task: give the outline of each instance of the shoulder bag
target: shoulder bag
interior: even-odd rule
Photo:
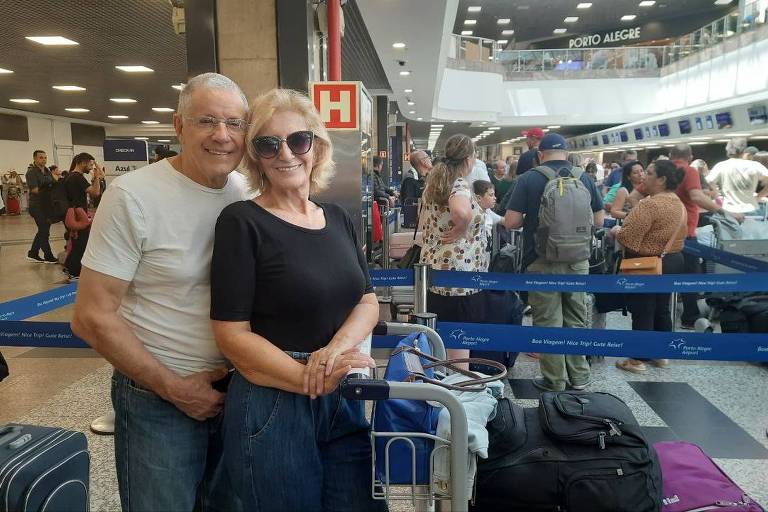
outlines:
[[[619,270],[619,273],[633,275],[660,275],[663,273],[662,268],[662,259],[670,250],[680,229],[685,226],[687,219],[686,209],[682,204],[683,212],[680,224],[669,240],[660,256],[651,256],[631,258],[626,258],[622,259]]]

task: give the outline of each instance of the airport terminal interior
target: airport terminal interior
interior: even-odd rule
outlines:
[[[588,170],[602,199],[613,171],[633,159],[646,171],[682,144],[710,171],[733,156],[730,149],[739,147],[739,159],[768,163],[768,0],[277,0],[106,0],[102,1],[0,0],[5,30],[0,42],[0,176],[2,183],[0,226],[0,351],[10,374],[0,382],[0,423],[53,426],[85,433],[90,451],[90,511],[121,511],[112,432],[94,432],[91,422],[111,413],[110,382],[114,368],[100,354],[70,336],[35,336],[35,322],[46,333],[70,333],[78,274],[70,262],[73,245],[63,221],[50,225],[49,239],[54,262],[30,251],[39,229],[30,212],[30,170],[46,167],[75,173],[74,156],[87,152],[95,162],[88,182],[102,173],[108,197],[112,181],[157,160],[185,153],[173,124],[179,96],[190,77],[215,71],[235,80],[249,99],[278,86],[310,93],[328,127],[337,167],[333,183],[315,199],[341,204],[351,216],[374,279],[382,321],[409,322],[421,302],[411,287],[376,285],[375,273],[395,270],[414,239],[416,202],[406,202],[400,185],[416,176],[415,151],[437,164],[446,154],[446,140],[461,133],[474,142],[476,163],[494,184],[503,219],[502,187],[540,140],[564,141],[572,159]],[[649,442],[684,441],[696,444],[751,498],[768,508],[768,351],[764,350],[748,360],[681,357],[635,372],[617,367],[633,353],[590,354],[591,377],[586,392],[610,392],[626,402]],[[755,189],[755,207],[736,225],[745,238],[725,238],[723,223],[697,228],[697,242],[757,262],[768,262],[768,199]],[[706,291],[697,296],[698,315],[684,319],[682,296],[673,295],[672,330],[681,342],[702,332],[711,337],[759,333],[744,317],[744,329],[733,331],[719,298],[739,291]],[[539,406],[542,355],[509,335],[510,351],[521,352],[504,379],[504,395],[526,408]],[[587,328],[632,331],[632,315],[624,306],[598,312],[599,294],[587,293]],[[504,244],[522,244],[523,237],[498,227],[488,245],[493,257]],[[701,275],[742,272],[704,257],[699,266]],[[521,292],[522,326],[533,326],[536,315]],[[390,501],[389,510],[425,510],[409,501]],[[725,212],[718,190],[711,190],[712,211]],[[374,347],[376,362],[386,365],[390,350]],[[524,272],[519,246],[509,272]],[[768,189],[768,167],[758,181]]]

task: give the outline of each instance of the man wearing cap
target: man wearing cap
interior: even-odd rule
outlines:
[[[588,274],[589,260],[567,263],[549,261],[538,255],[535,246],[535,234],[539,226],[539,208],[548,179],[543,173],[534,170],[518,177],[517,183],[506,205],[506,211],[503,223],[508,230],[523,226],[523,267],[527,273],[550,274]],[[581,328],[586,327],[587,308],[584,293],[546,292],[531,291],[528,295],[528,303],[533,307],[533,322],[534,326]],[[586,388],[591,381],[590,368],[584,355],[539,354],[542,377],[534,379],[534,386],[547,391],[563,391],[569,384],[571,389],[581,390]],[[561,176],[571,176],[572,165],[567,159],[568,153],[566,140],[558,134],[550,133],[543,137],[538,146],[538,158],[542,166],[548,167]],[[595,184],[585,172],[578,178],[590,194],[590,208],[593,213],[594,226],[603,226],[603,203]]]
[[[540,142],[545,134],[541,128],[532,128],[521,133],[527,138],[526,143],[529,149],[520,156],[518,163],[517,172],[518,176],[524,173],[540,164],[540,162],[537,150]]]

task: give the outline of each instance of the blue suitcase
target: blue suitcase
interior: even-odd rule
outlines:
[[[15,424],[0,427],[0,512],[77,512],[89,510],[89,480],[90,458],[85,434],[57,428]]]

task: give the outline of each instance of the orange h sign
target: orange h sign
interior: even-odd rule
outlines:
[[[311,89],[313,102],[327,128],[334,129],[355,130],[359,128],[358,122],[359,112],[359,86],[358,82],[313,82]]]

